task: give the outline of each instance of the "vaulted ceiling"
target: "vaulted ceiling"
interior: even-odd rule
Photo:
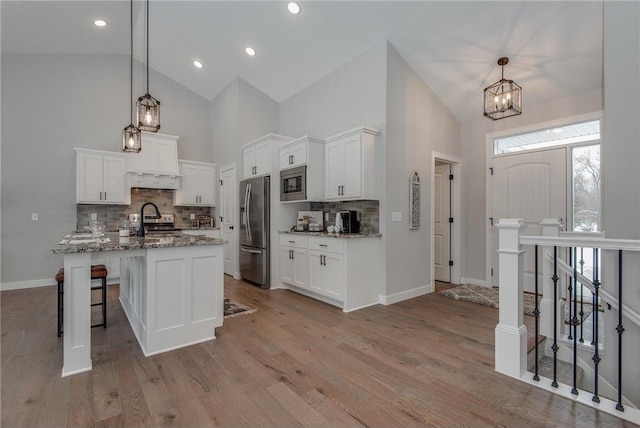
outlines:
[[[518,82],[524,89],[524,106],[601,89],[603,80],[602,2],[587,1],[302,1],[300,15],[289,14],[285,1],[188,1],[150,0],[150,66],[207,99],[212,99],[236,76],[240,76],[279,102],[284,100],[371,48],[388,41],[462,122],[482,114],[482,89],[500,78],[499,57],[508,56],[511,62],[505,69],[505,76]],[[0,6],[2,53],[65,54],[129,54],[129,1],[9,1],[3,0]],[[144,2],[135,2],[135,57],[144,62]],[[99,17],[108,20],[108,25],[100,30],[92,22]],[[243,49],[250,44],[258,54],[250,58]],[[203,61],[204,68],[199,70],[193,67],[194,58]]]

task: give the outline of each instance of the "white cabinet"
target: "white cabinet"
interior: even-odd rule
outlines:
[[[170,135],[146,132],[142,132],[142,152],[130,154],[132,161],[131,176],[131,187],[137,187],[170,189],[178,189],[180,184],[179,177],[177,146],[178,137]]]
[[[174,205],[179,206],[215,206],[216,194],[216,173],[215,164],[180,160],[179,164],[181,179],[181,184],[180,188],[174,192]]]
[[[380,132],[367,128],[361,127],[353,130],[329,137],[325,141],[325,200],[380,199],[379,190],[382,186],[381,174],[377,167],[376,162],[377,158],[375,137]]]
[[[282,282],[303,288],[307,288],[307,238],[298,236],[288,235],[281,235],[280,240],[280,274]]]
[[[294,167],[307,164],[308,160],[307,156],[308,140],[301,141],[297,140],[296,141],[286,145],[279,147],[279,162],[280,170],[283,170]]]
[[[346,238],[319,236],[307,236],[302,234],[280,233],[280,265],[280,283],[291,290],[342,308],[345,313],[379,303],[380,296],[384,294],[383,256],[380,239],[376,237]]]
[[[76,148],[76,203],[95,204],[115,204],[130,205],[130,192],[127,183],[127,166],[128,156],[123,154],[83,149]]]
[[[344,240],[340,239],[332,238],[310,237],[308,243],[308,260],[309,288],[312,291],[338,301],[342,301],[344,293],[345,282],[344,245]]]
[[[267,175],[271,173],[271,167],[272,161],[271,156],[271,141],[260,141],[258,142],[243,146],[243,177],[248,178],[256,176]]]

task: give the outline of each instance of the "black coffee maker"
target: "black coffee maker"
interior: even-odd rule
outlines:
[[[340,213],[342,220],[342,227],[344,233],[360,233],[360,223],[357,218],[357,211],[345,211]]]

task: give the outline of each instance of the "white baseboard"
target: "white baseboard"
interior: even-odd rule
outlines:
[[[3,291],[22,289],[41,287],[57,285],[53,278],[48,278],[46,279],[41,279],[22,281],[7,282],[3,282],[0,286],[0,290]]]
[[[486,287],[488,287],[487,283],[485,280],[475,279],[476,278],[461,277],[461,284],[465,284],[476,285]]]
[[[432,284],[427,285],[423,286],[391,295],[379,295],[379,303],[383,305],[389,305],[413,298],[423,295],[431,293],[435,290]]]
[[[52,277],[47,279],[42,279],[22,281],[6,282],[0,284],[0,291],[5,291],[23,289],[42,287],[58,285]],[[107,281],[108,285],[119,284],[119,277],[108,277]]]

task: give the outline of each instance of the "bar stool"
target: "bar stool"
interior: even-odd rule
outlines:
[[[91,304],[91,306],[102,306],[102,318],[103,322],[99,324],[91,325],[91,327],[107,327],[107,312],[106,314],[107,302],[106,296],[107,288],[107,277],[108,273],[105,265],[100,264],[91,266],[91,280],[101,279],[101,285],[97,286],[91,286],[91,290],[102,290],[102,298],[101,302]],[[58,304],[58,337],[61,337],[63,330],[63,319],[64,305],[63,301],[64,289],[64,268],[60,268],[55,277],[58,288],[57,298]]]

